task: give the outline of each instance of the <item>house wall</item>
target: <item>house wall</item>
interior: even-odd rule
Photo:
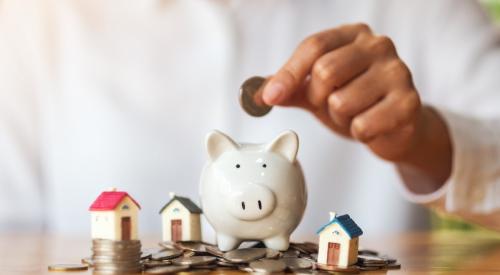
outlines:
[[[92,239],[115,239],[115,222],[114,211],[91,211],[91,233]]]
[[[113,211],[91,211],[91,235],[93,239],[100,239],[121,240],[121,217],[131,217],[131,240],[138,240],[138,213],[139,209],[135,203],[128,197],[125,197]],[[122,209],[124,205],[128,205],[129,209]]]
[[[171,220],[178,219],[182,220],[182,240],[201,240],[200,214],[192,214],[178,201],[174,201],[166,208],[165,208],[161,214],[162,220],[162,237],[164,241],[171,241]]]
[[[327,264],[328,246],[328,242],[336,243],[340,243],[339,264],[337,265],[345,267],[349,265],[349,251],[351,242],[349,236],[345,232],[340,225],[335,223],[325,228],[320,234],[319,243],[318,263]],[[339,234],[338,235],[334,233],[336,230]]]
[[[131,240],[138,240],[138,215],[139,209],[135,203],[128,197],[126,197],[121,201],[115,209],[115,224],[116,222],[115,231],[115,240],[121,240],[121,217],[131,217]],[[123,205],[127,205],[130,209],[123,209]]]
[[[348,265],[352,265],[356,263],[357,262],[358,250],[359,237],[355,238],[350,240],[349,248],[349,252]]]
[[[201,227],[200,214],[191,214],[190,217],[190,223],[191,225],[190,230],[190,234],[191,240],[196,241],[201,241],[202,238],[201,233]]]

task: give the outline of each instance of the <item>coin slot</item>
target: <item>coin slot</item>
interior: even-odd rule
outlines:
[[[243,210],[245,210],[245,202],[242,201],[241,204]]]
[[[258,200],[258,206],[261,211],[262,209],[262,204],[260,200]]]

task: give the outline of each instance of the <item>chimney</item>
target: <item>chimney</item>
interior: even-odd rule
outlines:
[[[115,187],[110,187],[106,190],[109,192],[113,192],[117,191],[117,188]]]
[[[175,193],[173,192],[169,192],[169,195],[172,200],[175,196]]]
[[[331,211],[330,213],[329,211],[330,219],[329,220],[331,221],[336,218],[336,213]]]

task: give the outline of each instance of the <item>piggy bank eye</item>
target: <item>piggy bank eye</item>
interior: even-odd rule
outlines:
[[[265,168],[268,166],[264,163],[263,165],[262,163],[262,167]]]
[[[239,168],[241,167],[240,164],[235,164],[237,165],[234,167]]]

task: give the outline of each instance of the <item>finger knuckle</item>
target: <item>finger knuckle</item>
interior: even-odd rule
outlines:
[[[333,94],[329,96],[328,100],[328,104],[331,111],[331,112],[336,114],[339,116],[348,116],[350,113],[350,107],[347,101],[342,97],[336,94]]]
[[[371,33],[371,29],[369,25],[363,22],[359,22],[361,23],[356,23],[355,26],[359,31],[361,33]]]
[[[335,67],[332,62],[319,61],[314,64],[312,72],[314,77],[318,79],[319,81],[324,82],[331,82],[333,81],[336,74],[335,69]]]
[[[396,77],[406,81],[411,81],[411,75],[410,71],[406,65],[401,59],[398,58],[391,61],[387,64],[386,73],[389,77]]]
[[[395,46],[391,39],[389,37],[385,36],[375,36],[372,38],[371,49],[371,50],[377,53],[386,55],[388,54],[395,53]]]
[[[401,104],[402,108],[405,113],[412,114],[414,113],[420,108],[421,104],[420,99],[417,93],[416,92],[412,92],[403,97]]]
[[[325,52],[326,52],[328,46],[327,42],[323,36],[321,35],[314,35],[307,38],[301,43],[301,47],[302,47],[309,52],[310,52],[315,56],[320,56]]]
[[[359,141],[364,142],[368,140],[370,136],[369,135],[369,131],[367,123],[362,119],[357,118],[355,119],[354,119],[352,123],[351,130],[352,133]]]

